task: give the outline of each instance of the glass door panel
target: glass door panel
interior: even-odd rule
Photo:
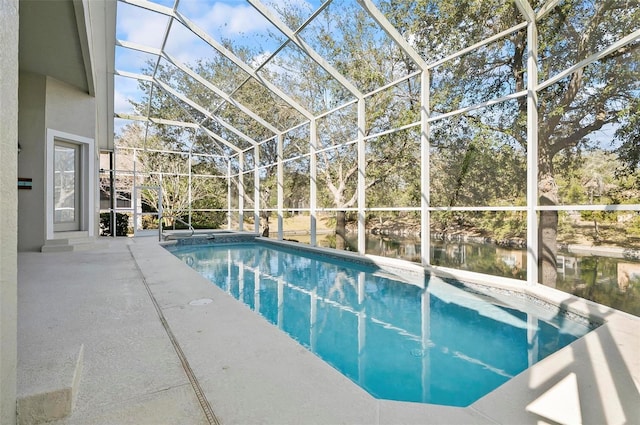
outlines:
[[[54,231],[75,231],[80,230],[80,219],[81,215],[80,208],[80,145],[56,141],[54,151]]]

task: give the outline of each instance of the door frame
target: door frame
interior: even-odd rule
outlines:
[[[95,162],[95,143],[94,139],[59,131],[48,128],[46,134],[45,188],[46,240],[54,240],[57,234],[62,235],[67,232],[55,232],[54,227],[54,150],[56,141],[78,145],[80,153],[80,193],[80,231],[87,232],[89,237],[95,237],[95,193],[96,189]]]

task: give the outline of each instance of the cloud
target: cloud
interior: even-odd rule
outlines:
[[[130,112],[131,106],[128,101],[129,98],[124,94],[118,90],[114,90],[114,111],[117,113],[121,113]]]
[[[131,105],[128,101],[131,97],[124,92],[115,87],[114,90],[114,113],[134,113]],[[114,118],[114,132],[116,135],[120,134],[124,126],[130,121],[117,118]]]
[[[220,2],[216,2],[211,6],[202,2],[189,3],[192,4],[201,5],[200,10],[195,13],[190,14],[192,20],[215,37],[217,35],[223,37],[232,38],[242,34],[257,33],[262,32],[269,28],[271,24],[251,6],[247,4],[231,4]]]
[[[182,25],[175,22],[172,26],[171,31],[165,46],[165,51],[176,58],[183,63],[188,64],[194,62],[196,59],[213,55],[214,53],[212,48],[198,37],[192,33]]]
[[[142,69],[148,68],[148,64],[150,61],[154,64],[157,59],[157,55],[148,54],[141,52],[120,47],[116,47],[115,57],[116,65],[116,69],[120,71],[125,71],[137,73],[144,73]]]
[[[162,40],[168,23],[168,17],[144,9],[119,2],[117,12],[117,38],[156,48],[161,47]]]
[[[116,76],[114,80],[114,112],[119,113],[134,113],[133,107],[128,100],[140,101],[142,94],[138,86],[138,81],[133,79],[119,76]]]
[[[273,28],[270,23],[251,6],[247,3],[233,0],[226,2],[211,0],[189,0],[180,3],[178,10],[216,40],[229,39],[233,41],[234,45],[254,45],[255,42],[250,40],[254,34],[264,34],[269,28]],[[117,21],[117,38],[160,49],[169,18],[157,13],[124,3],[119,3]],[[181,24],[174,22],[169,38],[165,47],[170,53],[186,63],[190,63],[201,57],[207,57],[214,53],[204,42],[184,28]],[[130,62],[133,67],[138,65],[135,61],[133,55],[123,55],[119,59],[120,69]]]

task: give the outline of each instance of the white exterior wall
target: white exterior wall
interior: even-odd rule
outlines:
[[[10,425],[16,423],[16,378],[17,356],[17,154],[18,128],[18,32],[19,27],[18,10],[18,0],[0,0],[0,14],[2,21],[0,28],[0,103],[0,342],[0,423]]]
[[[45,133],[53,131],[65,133],[74,136],[74,139],[91,139],[93,156],[89,160],[93,164],[83,164],[83,173],[89,172],[89,176],[82,176],[82,180],[88,184],[87,192],[82,195],[89,204],[83,207],[83,214],[87,214],[82,229],[89,231],[89,236],[94,236],[99,234],[98,230],[99,222],[97,218],[99,211],[99,195],[98,191],[99,169],[99,151],[96,147],[95,139],[98,135],[96,123],[96,98],[71,86],[52,78],[48,76],[46,87]],[[53,228],[53,205],[50,198],[48,205],[46,197],[43,211],[48,211],[49,217],[44,216],[47,221],[45,239],[51,239]],[[45,189],[45,196],[53,197],[52,193],[47,194]],[[87,217],[92,214],[92,218]]]
[[[19,114],[19,139],[21,151],[18,157],[18,177],[33,179],[33,185],[31,190],[18,190],[18,206],[19,210],[18,223],[18,251],[39,251],[45,240],[45,188],[44,184],[45,154],[45,114],[46,92],[46,77],[37,74],[21,73],[19,88],[20,109]]]
[[[74,87],[47,76],[46,83],[45,128],[59,131],[93,139],[95,137],[96,129],[95,97],[85,93]]]

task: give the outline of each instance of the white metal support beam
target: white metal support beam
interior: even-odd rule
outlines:
[[[370,0],[357,0],[360,5],[381,27],[387,34],[400,48],[403,52],[409,56],[422,72],[421,77],[421,189],[422,193],[421,200],[421,248],[422,264],[426,266],[429,262],[430,235],[429,230],[430,215],[428,210],[429,204],[429,145],[428,136],[429,126],[428,121],[429,99],[428,93],[429,89],[428,66],[425,61]],[[366,200],[364,189],[366,184],[365,179],[365,124],[365,108],[363,100],[358,106],[358,152],[359,168],[358,189],[359,193],[358,206],[358,252],[365,254],[365,219],[364,215]]]
[[[170,33],[173,21],[170,18],[167,22],[162,38],[161,49],[164,49],[168,40],[169,33]],[[147,101],[147,115],[151,114],[150,113],[153,97],[153,92],[156,86],[152,85],[150,88],[149,95]],[[160,64],[160,56],[156,57],[154,68],[152,75],[155,78],[157,75]],[[149,126],[148,121],[145,125],[144,145],[146,148]]]
[[[117,47],[122,47],[131,50],[135,50],[140,52],[149,54],[153,55],[157,57],[162,57],[162,50],[158,48],[153,47],[144,45],[130,41],[117,39],[115,43]],[[151,75],[148,76],[151,77]]]
[[[429,137],[430,125],[428,120],[430,107],[429,88],[429,74],[426,69],[421,73],[420,111],[421,131],[420,138],[421,190],[421,262],[424,267],[430,264],[430,241],[430,179],[430,142]]]
[[[179,61],[178,59],[163,52],[163,57],[177,67],[210,90],[225,101],[238,109],[266,128],[274,134],[279,134],[281,130],[272,125],[243,104],[232,98],[223,91]]]
[[[544,17],[554,9],[562,0],[550,0],[540,7],[537,13],[536,18],[538,20]],[[520,8],[519,4],[518,7]],[[518,3],[517,1],[516,4]]]
[[[364,98],[360,98],[357,105],[358,125],[357,143],[358,163],[357,194],[358,202],[357,208],[358,218],[358,253],[365,254],[366,246],[366,219],[365,215],[366,197],[366,154],[365,143],[366,121],[366,107]]]
[[[231,161],[229,158],[227,161],[227,219],[227,230],[231,230],[232,226],[231,199],[231,194],[232,190],[231,183]]]
[[[284,219],[283,215],[284,205],[284,170],[283,161],[284,157],[283,136],[282,134],[278,134],[277,139],[277,204],[278,226],[278,240],[283,240],[283,231]]]
[[[205,127],[198,124],[203,132],[212,139],[224,145],[229,147],[233,150],[237,152],[241,151],[236,147],[236,146],[220,136],[212,132],[212,131]]]
[[[167,125],[171,126],[182,127],[186,128],[199,129],[200,125],[196,123],[163,119],[159,118],[149,117],[139,115],[135,115],[123,113],[115,113],[114,115],[115,117],[132,121],[139,121],[144,122],[149,121],[155,124]]]
[[[244,157],[244,153],[240,151],[238,158],[239,163],[238,184],[238,195],[239,215],[238,219],[239,223],[239,230],[242,231],[244,230],[244,200],[245,196],[244,177],[244,166],[245,162]]]
[[[264,86],[279,97],[283,99],[286,103],[308,119],[311,119],[313,115],[288,95],[272,83],[268,81],[258,74],[247,64],[242,61],[229,50],[208,35],[180,13],[176,12],[175,16],[179,21],[212,47],[218,51],[252,77],[258,81]]]
[[[317,146],[317,121],[313,118],[310,122],[309,138],[310,164],[310,236],[311,240],[310,241],[311,246],[317,246],[317,240],[316,234],[317,228]]]
[[[192,163],[192,153],[193,152],[189,151],[188,156],[188,168],[189,172],[188,179],[188,219],[187,221],[189,226],[191,226],[192,218],[192,204],[193,200],[192,195],[192,181],[193,176]]]
[[[527,22],[527,284],[534,285],[539,282],[539,271],[538,267],[539,257],[538,222],[537,216],[538,192],[538,116],[537,103],[538,69],[537,62],[538,48],[536,18],[535,12],[526,0],[516,0],[516,5]]]
[[[253,149],[254,151],[254,168],[253,172],[254,176],[254,213],[253,217],[254,221],[254,233],[259,234],[260,224],[260,212],[261,208],[260,189],[260,178],[259,171],[260,157],[259,146],[255,145]]]
[[[125,3],[133,5],[152,11],[165,15],[170,16],[173,14],[173,8],[161,5],[157,3],[152,2],[143,0],[119,0]]]
[[[504,38],[515,32],[519,31],[527,26],[527,22],[523,22],[505,30],[499,33],[495,34],[476,43],[461,50],[455,52],[443,58],[429,64],[428,66],[430,70],[446,62],[451,61],[468,53],[479,50],[480,48],[493,42]]]
[[[544,89],[571,75],[578,70],[583,68],[615,52],[621,48],[638,40],[640,40],[640,29],[638,29],[633,32],[613,43],[604,49],[593,54],[570,67],[537,85],[537,90],[539,91]]]

